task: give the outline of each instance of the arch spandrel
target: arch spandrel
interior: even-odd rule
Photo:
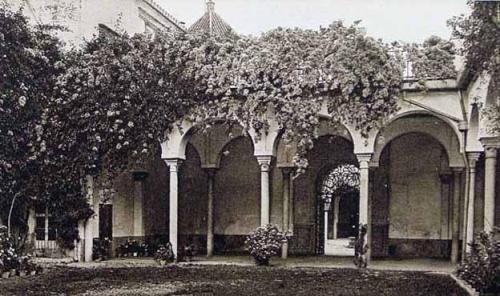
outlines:
[[[161,143],[162,153],[162,159],[186,159],[186,148],[188,143],[192,144],[198,152],[200,157],[202,167],[219,167],[220,156],[224,147],[232,140],[244,134],[242,126],[233,126],[230,131],[228,126],[223,124],[215,124],[207,130],[203,131],[198,130],[199,125],[186,120],[181,123],[180,128],[176,125],[168,136],[168,140]],[[250,135],[253,144],[256,140]]]

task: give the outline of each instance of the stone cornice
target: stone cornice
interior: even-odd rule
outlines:
[[[186,30],[180,21],[179,21],[173,16],[169,13],[157,3],[153,0],[142,0],[140,1],[146,4],[157,12],[162,16],[168,20],[178,28],[183,31],[187,31]],[[151,14],[142,9],[149,17],[152,17]]]

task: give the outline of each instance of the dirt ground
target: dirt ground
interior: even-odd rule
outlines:
[[[420,295],[424,296],[441,295],[468,295],[449,276],[442,274],[420,272],[343,269],[268,267],[209,265],[203,266],[174,265],[163,267],[123,267],[119,268],[99,267],[94,268],[54,267],[47,273],[24,278],[14,278],[0,281],[0,295],[196,295],[200,296],[217,295],[398,295]]]

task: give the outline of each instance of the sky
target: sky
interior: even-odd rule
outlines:
[[[215,11],[239,34],[259,36],[262,32],[278,27],[295,27],[313,29],[328,25],[336,20],[342,20],[347,23],[351,23],[356,20],[362,20],[361,25],[366,28],[368,35],[382,39],[387,42],[398,40],[408,42],[421,42],[431,35],[435,35],[445,38],[450,38],[450,31],[445,22],[453,16],[469,12],[465,0],[215,0]],[[187,27],[194,23],[206,10],[205,0],[155,0],[180,21],[185,22]]]

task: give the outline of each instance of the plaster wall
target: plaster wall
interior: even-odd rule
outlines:
[[[448,170],[447,155],[443,148],[432,138],[423,134],[411,133],[395,139],[387,149],[390,149],[390,166],[389,164],[391,193],[389,207],[389,238],[404,239],[450,239],[449,222],[449,188],[443,188],[440,178],[440,174]]]
[[[207,224],[208,190],[208,180],[206,172],[201,167],[200,158],[193,145],[188,144],[186,151],[186,159],[181,166],[179,177],[179,190],[178,225],[179,233],[185,235],[202,234],[206,235]]]
[[[215,207],[214,211],[215,223],[215,234],[234,235],[246,235],[260,225],[260,168],[256,159],[253,153],[253,148],[251,139],[247,137],[238,137],[224,147],[220,167],[215,177]]]
[[[113,203],[112,215],[113,225],[112,229],[113,237],[118,237],[133,236],[134,211],[133,213],[134,183],[130,172],[125,172],[114,180],[114,187],[117,193],[113,196],[112,205]]]

